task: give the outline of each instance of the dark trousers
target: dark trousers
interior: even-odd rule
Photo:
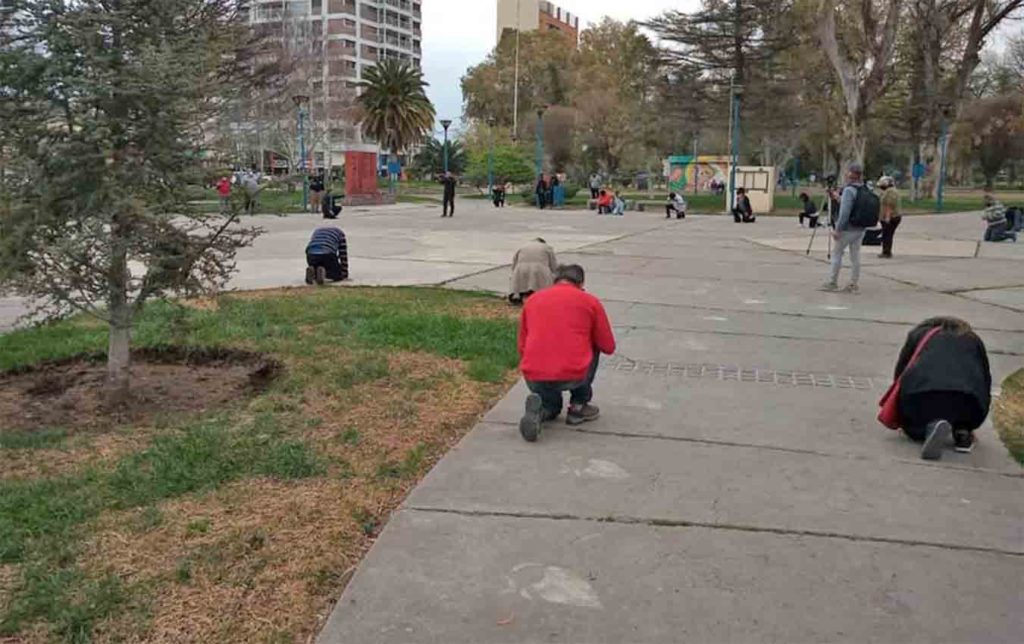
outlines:
[[[600,352],[595,349],[593,360],[584,380],[573,382],[545,381],[526,381],[527,386],[531,392],[538,394],[541,398],[545,412],[552,417],[556,416],[562,411],[563,399],[562,391],[570,391],[570,405],[583,405],[592,401],[593,393],[592,385],[598,368]]]
[[[807,219],[809,227],[814,228],[818,227],[819,215],[813,214],[799,213],[799,221],[800,225],[803,225],[804,219]]]
[[[311,254],[307,253],[307,265],[312,268],[324,267],[327,279],[334,281],[339,281],[348,279],[348,263],[346,250],[342,249],[341,253],[337,255],[329,254]]]
[[[742,210],[738,208],[734,208],[732,211],[734,218],[735,223],[752,223],[755,221],[755,217],[752,213],[749,214]]]
[[[600,195],[600,189],[598,188],[593,188],[593,186],[590,190],[592,199],[597,199]]]
[[[678,219],[685,218],[685,211],[676,210],[675,206],[669,203],[666,207],[666,218],[671,218],[674,213]]]
[[[914,441],[923,441],[926,437],[928,423],[939,420],[946,420],[956,429],[974,430],[981,424],[976,422],[978,415],[978,405],[974,398],[962,392],[946,392],[940,391],[902,396],[899,401],[899,409],[904,433]]]
[[[504,191],[493,191],[493,202],[495,207],[503,207],[505,204],[505,195]]]
[[[449,195],[445,194],[443,198],[443,216],[454,216],[454,195]]]
[[[536,204],[542,210],[546,208],[547,204],[545,193],[541,192],[537,192],[535,196]]]
[[[1017,236],[1016,233],[1010,232],[1006,223],[1001,223],[999,224],[989,225],[986,229],[984,236],[984,241],[989,242],[1000,242],[1009,240],[1016,241]]]
[[[896,231],[901,223],[902,217],[897,216],[892,218],[889,222],[881,221],[882,231],[882,254],[886,256],[891,256],[894,236]]]

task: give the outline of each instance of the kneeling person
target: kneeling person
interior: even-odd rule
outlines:
[[[592,384],[597,371],[600,352],[611,356],[616,348],[615,339],[604,307],[598,299],[584,290],[585,272],[578,264],[557,267],[554,286],[534,294],[527,301],[522,314],[517,347],[521,357],[520,369],[531,392],[526,401],[526,412],[520,422],[520,431],[524,439],[531,442],[536,441],[543,422],[557,418],[562,408],[564,391],[570,391],[570,402],[566,424],[575,425],[598,419],[599,409],[590,404],[593,395]]]
[[[338,227],[320,227],[314,231],[306,248],[307,264],[305,279],[306,284],[324,284],[325,280],[336,281],[347,280],[349,276],[347,252],[347,241],[344,233]]]

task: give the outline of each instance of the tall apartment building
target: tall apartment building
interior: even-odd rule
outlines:
[[[550,30],[562,32],[571,39],[574,44],[578,42],[579,34],[579,17],[550,2],[543,0],[497,0],[497,38],[499,42],[506,29],[519,30],[523,31]]]
[[[324,157],[333,157],[336,165],[341,154],[347,150],[371,151],[377,149],[375,144],[363,141],[355,120],[353,106],[358,91],[356,87],[366,69],[385,59],[398,59],[420,67],[422,60],[422,0],[249,0],[249,23],[272,34],[280,30],[282,41],[303,51],[310,57],[308,68],[313,70],[309,84],[313,103],[311,118],[317,121],[316,105],[319,100],[326,117],[331,123],[328,141],[315,145],[311,157],[317,166],[331,164]]]

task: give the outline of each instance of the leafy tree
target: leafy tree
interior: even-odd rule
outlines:
[[[55,316],[83,310],[109,324],[108,387],[111,403],[122,403],[129,394],[132,321],[146,300],[170,293],[187,295],[223,285],[232,271],[235,251],[253,240],[256,230],[238,227],[236,217],[198,214],[189,206],[186,187],[200,177],[205,125],[211,121],[248,71],[242,53],[252,53],[245,20],[233,0],[162,0],[156,3],[125,0],[20,0],[0,30],[0,134],[8,164],[3,177],[4,208],[0,212],[0,285],[36,301],[40,310]]]
[[[572,86],[571,71],[573,48],[571,43],[562,33],[550,31],[539,31],[520,34],[519,110],[518,121],[522,129],[528,127],[537,106],[552,105],[567,105]],[[514,120],[513,116],[515,77],[515,33],[509,30],[483,62],[469,69],[461,81],[467,117],[485,122],[494,117],[498,126],[511,130]],[[522,139],[524,129],[513,134]]]
[[[1019,158],[1024,154],[1024,95],[1016,94],[981,99],[967,106],[956,129],[956,136],[965,142],[964,149],[972,160],[977,162],[985,178],[985,188],[992,189],[995,178],[1009,161]]]
[[[433,177],[444,172],[444,151],[443,142],[430,138],[414,158],[411,169],[416,176],[423,177]],[[449,169],[453,174],[460,175],[464,173],[467,165],[467,154],[461,141],[449,139]]]
[[[394,59],[387,59],[366,70],[359,85],[363,90],[358,99],[362,129],[365,135],[375,140],[395,158],[399,153],[424,140],[432,130],[436,114],[434,106],[427,97],[425,91],[427,84],[418,68]]]
[[[531,183],[534,178],[534,168],[524,150],[517,146],[509,144],[495,145],[493,160],[494,182],[507,181],[516,184]],[[488,179],[488,150],[480,149],[471,153],[466,175],[467,180],[477,187],[486,187]]]

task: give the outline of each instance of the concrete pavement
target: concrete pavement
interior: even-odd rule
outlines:
[[[516,428],[526,388],[518,384],[409,496],[363,562],[318,639],[322,644],[397,642],[1019,642],[1024,628],[1024,478],[988,426],[972,455],[947,453],[939,463],[922,462],[914,445],[873,421],[899,347],[911,325],[931,315],[954,314],[969,320],[988,343],[997,380],[1024,364],[1024,245],[961,253],[980,226],[975,215],[906,218],[897,238],[897,259],[883,262],[870,253],[859,297],[817,292],[825,277],[824,250],[805,256],[807,236],[792,220],[764,219],[739,227],[722,218],[695,217],[669,223],[652,213],[611,219],[584,213],[505,212],[499,224],[485,209],[448,223],[448,235],[552,235],[539,228],[557,225],[559,259],[581,263],[588,271],[588,288],[604,299],[620,341],[620,353],[604,362],[595,387],[603,418],[574,432],[562,424],[549,425],[538,444],[523,443]],[[450,287],[503,291],[508,269],[501,267],[454,280]],[[491,238],[491,257],[507,251]]]

